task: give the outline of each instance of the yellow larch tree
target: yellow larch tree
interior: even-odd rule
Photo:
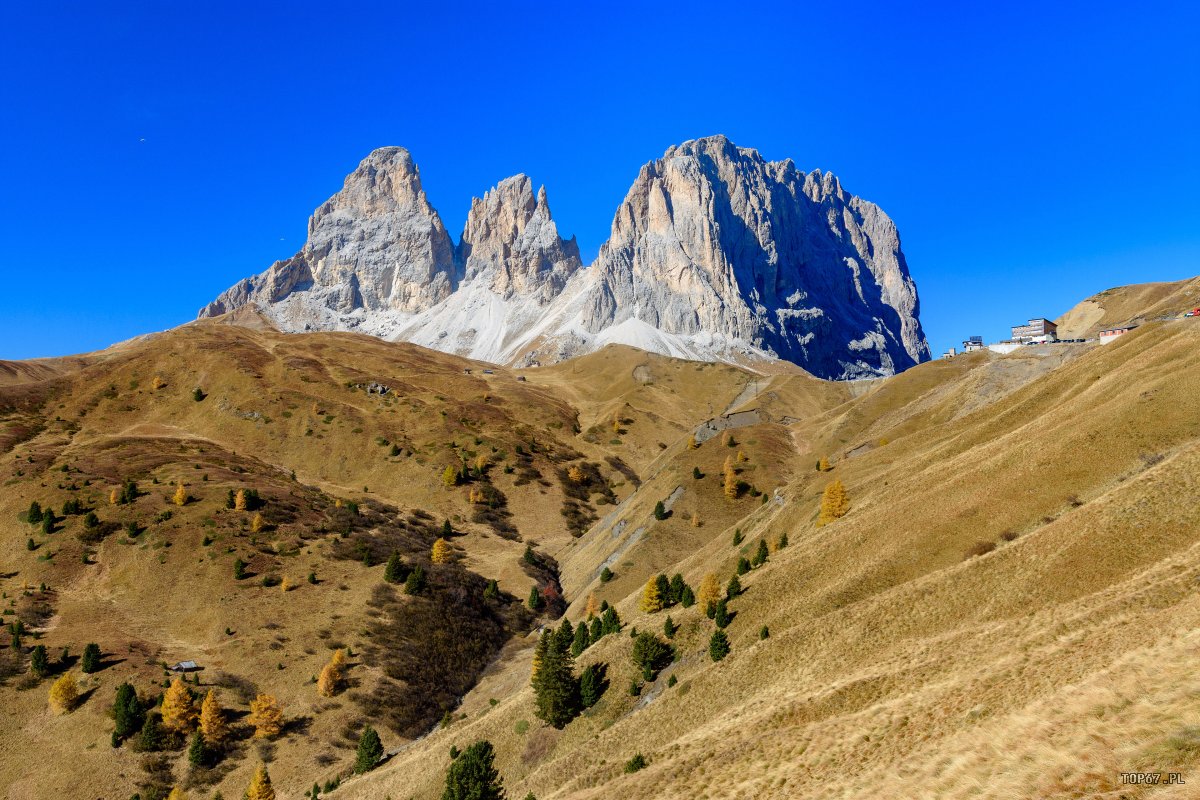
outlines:
[[[164,696],[161,708],[163,728],[169,731],[184,734],[190,733],[195,727],[199,716],[194,699],[189,689],[180,678],[176,677],[172,682]]]
[[[691,517],[691,526],[697,528],[701,526],[701,520],[699,514],[694,512]]]
[[[185,506],[188,500],[188,493],[181,481],[177,483],[176,490],[173,497],[174,504],[178,506]]]
[[[152,384],[153,389],[158,390],[164,387],[165,383],[164,379],[160,376],[156,375],[153,379]]]
[[[698,591],[697,598],[702,608],[706,609],[710,603],[715,605],[721,598],[721,589],[716,575],[712,573],[707,573],[701,581]]]
[[[817,466],[818,471],[826,472],[830,471],[831,467],[827,457],[823,456],[819,460]]]
[[[830,523],[846,515],[850,507],[849,498],[846,490],[841,481],[836,479],[825,487],[822,497],[818,525],[822,526]]]
[[[723,490],[726,497],[732,499],[738,498],[738,483],[737,474],[731,458],[726,457],[723,467],[723,473],[724,477]]]
[[[642,612],[653,613],[662,610],[663,606],[663,601],[658,588],[657,582],[655,576],[648,579],[643,591],[640,606]]]
[[[335,665],[340,670],[345,664],[347,660],[347,654],[345,648],[340,648],[335,650],[331,656],[330,663]]]
[[[448,488],[456,487],[459,483],[459,472],[454,466],[450,465],[445,468],[442,477],[442,483]]]
[[[698,449],[699,445],[696,438],[694,434],[690,435],[687,444],[687,449],[692,450]]]
[[[585,608],[585,619],[590,619],[596,616],[599,612],[599,603],[594,592],[590,592],[588,596]]]
[[[216,689],[210,689],[207,693],[201,707],[200,716],[200,731],[205,743],[211,747],[218,747],[223,744],[228,736],[228,729],[223,710],[220,705]]]
[[[174,786],[167,797],[167,800],[188,800],[188,796],[184,790],[178,786]]]
[[[749,461],[749,459],[745,452],[740,449],[737,454],[737,463],[745,463]]]
[[[263,693],[257,695],[250,705],[251,711],[249,721],[255,730],[254,737],[271,739],[277,737],[283,730],[283,713],[280,704],[273,695]]]
[[[276,795],[272,786],[269,774],[266,765],[260,763],[244,796],[244,800],[275,800]]]
[[[582,482],[584,478],[584,474],[581,468],[577,465],[572,464],[568,469],[567,472],[568,479],[573,483],[577,484]]]
[[[485,454],[481,453],[477,455],[477,456],[474,462],[474,468],[477,474],[481,475],[487,470],[490,465],[490,460]]]
[[[73,674],[67,671],[51,687],[49,694],[49,705],[56,714],[64,714],[70,712],[78,701],[79,693],[77,684]]]
[[[240,511],[244,511],[247,509],[248,499],[247,492],[243,489],[239,489],[235,495],[235,500],[234,509]]]
[[[338,665],[331,661],[321,671],[318,681],[318,691],[321,696],[328,697],[332,697],[336,694],[342,679],[341,671]]]
[[[450,544],[443,538],[439,537],[433,544],[431,552],[431,561],[436,564],[443,564],[448,563],[452,560],[453,554]]]
[[[252,517],[250,528],[252,533],[259,533],[263,531],[266,526],[265,521],[261,513],[256,512],[253,518]]]
[[[120,491],[116,488],[114,488],[110,491],[109,500],[110,505],[115,505],[118,503],[120,496]]]

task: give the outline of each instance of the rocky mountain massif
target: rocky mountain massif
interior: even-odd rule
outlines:
[[[457,247],[422,190],[417,166],[406,150],[394,146],[373,151],[346,180],[344,188],[312,214],[307,242],[298,254],[230,288],[200,312],[201,317],[217,316],[254,303],[283,331],[352,330],[502,364],[554,363],[616,342],[683,358],[745,362],[776,357],[790,361],[821,377],[842,379],[894,374],[930,357],[919,320],[919,303],[894,224],[879,207],[845,192],[833,174],[798,170],[791,160],[773,163],[719,135],[683,143],[643,166],[613,220],[611,235],[594,263],[585,269],[575,240],[560,237],[543,188],[535,196],[528,176],[507,178],[474,202]]]

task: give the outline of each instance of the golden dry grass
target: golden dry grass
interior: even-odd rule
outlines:
[[[531,582],[519,565],[523,547],[471,522],[465,487],[443,488],[440,471],[453,459],[486,451],[519,530],[559,561],[571,619],[578,620],[589,591],[617,606],[627,625],[659,631],[665,614],[641,615],[636,601],[649,575],[680,571],[695,588],[709,571],[726,580],[764,537],[772,549],[768,564],[745,575],[729,633],[734,652],[718,665],[706,657],[711,624],[698,609],[672,609],[681,658],[634,699],[629,635],[607,636],[580,659],[609,663],[610,689],[597,706],[559,733],[536,721],[528,679],[533,636],[515,638],[458,708],[463,717],[409,745],[385,732],[385,747],[404,746],[387,764],[333,794],[359,798],[439,797],[450,746],[488,738],[512,798],[636,798],[1184,797],[1187,788],[1121,786],[1121,771],[1193,771],[1200,752],[1200,688],[1192,674],[1200,646],[1200,483],[1200,320],[1148,324],[1110,346],[1063,347],[1002,357],[981,353],[924,365],[887,381],[831,385],[787,370],[766,376],[613,348],[556,367],[514,372],[347,334],[287,335],[215,324],[195,325],[32,374],[6,388],[0,549],[9,599],[44,579],[58,594],[44,640],[52,648],[98,640],[125,661],[88,678],[99,690],[75,713],[56,718],[46,710],[45,689],[5,687],[0,780],[13,798],[132,794],[137,758],[109,747],[104,709],[117,682],[162,680],[148,660],[190,658],[254,680],[312,723],[276,744],[272,778],[288,797],[345,769],[352,752],[334,744],[361,715],[349,697],[321,700],[310,682],[337,642],[359,647],[380,568],[331,559],[322,541],[287,557],[264,555],[299,584],[293,592],[234,584],[220,546],[241,524],[220,506],[226,488],[251,483],[273,502],[317,509],[330,498],[377,499],[454,520],[464,565],[523,598]],[[181,477],[198,500],[127,546],[116,533],[95,547],[95,564],[83,566],[73,528],[46,537],[60,553],[47,563],[23,548],[31,528],[16,519],[32,497],[61,504],[60,482],[87,474],[94,483],[82,491],[106,518],[129,513],[148,523]],[[621,504],[595,506],[600,521],[577,540],[565,528],[553,456],[538,455],[542,479],[519,483],[514,447],[531,442],[599,464]],[[763,421],[734,431],[735,448],[714,438],[689,451],[686,437],[706,418],[735,408],[759,407]],[[820,493],[835,478],[849,489],[851,513],[828,526],[815,526]],[[740,476],[763,496],[723,497],[720,465],[740,449],[749,457]],[[107,490],[132,470],[149,493],[133,508],[107,509]],[[219,787],[229,797],[243,789],[255,759],[245,758]],[[345,386],[372,379],[402,388],[391,401]],[[671,518],[653,520],[653,506],[680,488]],[[621,765],[640,750],[650,767],[626,776]],[[639,475],[641,488],[605,460],[611,456]],[[596,579],[605,562],[618,574],[609,584]],[[350,672],[367,686],[376,675],[359,666]],[[412,453],[391,457],[380,436]],[[323,576],[319,587],[302,582],[309,568]],[[820,456],[831,458],[830,473],[813,469]],[[979,541],[995,548],[968,558]]]
[[[1060,338],[1083,338],[1096,335],[1102,329],[1131,323],[1135,324],[1165,316],[1178,316],[1189,310],[1200,307],[1200,277],[1180,281],[1139,284],[1108,289],[1082,301],[1057,320]]]
[[[510,793],[550,797],[1042,797],[1149,796],[1167,789],[1119,785],[1119,772],[1194,770],[1197,683],[1187,670],[1198,643],[1195,583],[1200,574],[1200,488],[1193,477],[1200,466],[1200,327],[1183,322],[1148,326],[1109,348],[1086,347],[1056,361],[1052,371],[987,356],[921,366],[829,411],[795,438],[803,444],[783,504],[757,507],[741,520],[748,552],[764,534],[771,543],[787,530],[791,545],[742,580],[749,591],[734,604],[733,656],[714,666],[703,656],[711,624],[693,611],[674,610],[683,660],[672,668],[681,683],[643,705],[628,697],[628,639],[607,640],[583,656],[613,665],[613,689],[589,717],[566,728],[536,764],[522,757],[537,730],[528,689],[435,735],[355,787],[356,797],[435,796],[449,747],[481,736],[495,741]],[[707,570],[728,576],[737,557],[726,526],[712,526],[709,541],[675,563],[694,586]],[[820,487],[836,476],[851,490],[851,515],[822,529],[813,525]],[[637,580],[631,580],[618,607],[638,628],[660,627],[662,614],[649,618],[636,612]],[[638,750],[652,760],[645,771],[624,776],[620,765]],[[818,452],[838,453],[832,474],[811,470]],[[964,560],[964,553],[979,539],[997,542],[993,553]],[[975,395],[1002,370],[1001,389],[984,403]],[[886,435],[890,441],[847,459],[843,451]],[[590,548],[612,535],[596,530],[578,544]],[[514,731],[519,719],[535,722],[523,737]],[[762,624],[770,625],[771,638],[757,639]]]

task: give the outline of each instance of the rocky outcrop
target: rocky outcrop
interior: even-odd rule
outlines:
[[[458,256],[466,281],[484,275],[489,289],[504,300],[519,295],[535,296],[542,303],[548,303],[560,293],[571,275],[582,266],[575,237],[564,241],[559,235],[548,205],[545,188],[540,188],[535,200],[530,179],[523,174],[502,181],[480,198],[473,199],[458,250]]]
[[[833,174],[799,171],[791,161],[771,162],[718,136],[682,143],[644,166],[613,219],[612,233],[592,267],[582,270],[577,243],[560,237],[542,188],[535,197],[528,176],[508,178],[473,202],[460,243],[455,248],[420,187],[419,176],[407,151],[391,147],[373,152],[347,180],[344,189],[312,215],[307,244],[296,256],[232,287],[200,313],[210,317],[253,302],[283,330],[352,329],[499,363],[548,363],[618,342],[680,357],[715,360],[788,359],[825,378],[851,378],[893,374],[930,357],[918,317],[919,303],[894,224],[877,206],[845,192]]]
[[[767,162],[755,151],[737,147],[724,137],[709,137],[670,148],[663,157],[644,166],[614,218],[612,234],[596,261],[597,285],[589,290],[581,315],[582,328],[593,335],[630,321],[704,348],[718,335],[736,350],[737,342],[798,364],[820,376],[845,378],[894,373],[930,356],[918,319],[918,299],[893,222],[875,205],[847,194],[833,174],[799,172],[791,161]]]
[[[355,311],[412,314],[447,299],[459,282],[453,241],[423,191],[418,170],[407,150],[395,146],[373,151],[346,179],[343,189],[318,208],[309,220],[307,241],[301,251],[289,259],[275,263],[268,271],[233,286],[200,312],[202,316],[215,316],[253,301],[286,330],[336,327]]]

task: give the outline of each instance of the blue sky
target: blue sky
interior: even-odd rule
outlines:
[[[716,132],[802,168],[834,171],[847,189],[881,205],[897,223],[922,302],[921,317],[936,354],[971,333],[1002,339],[1009,325],[1035,315],[1057,316],[1083,297],[1113,285],[1200,275],[1200,59],[1194,39],[1200,20],[1195,4],[835,3],[517,4],[290,3],[271,4],[63,3],[6,3],[0,14],[0,101],[0,359],[82,352],[187,321],[223,288],[300,248],[308,216],[374,146],[399,144],[414,153],[429,197],[457,239],[472,197],[517,171],[545,184],[561,232],[577,234],[585,258],[595,255],[638,168],[674,143]]]

